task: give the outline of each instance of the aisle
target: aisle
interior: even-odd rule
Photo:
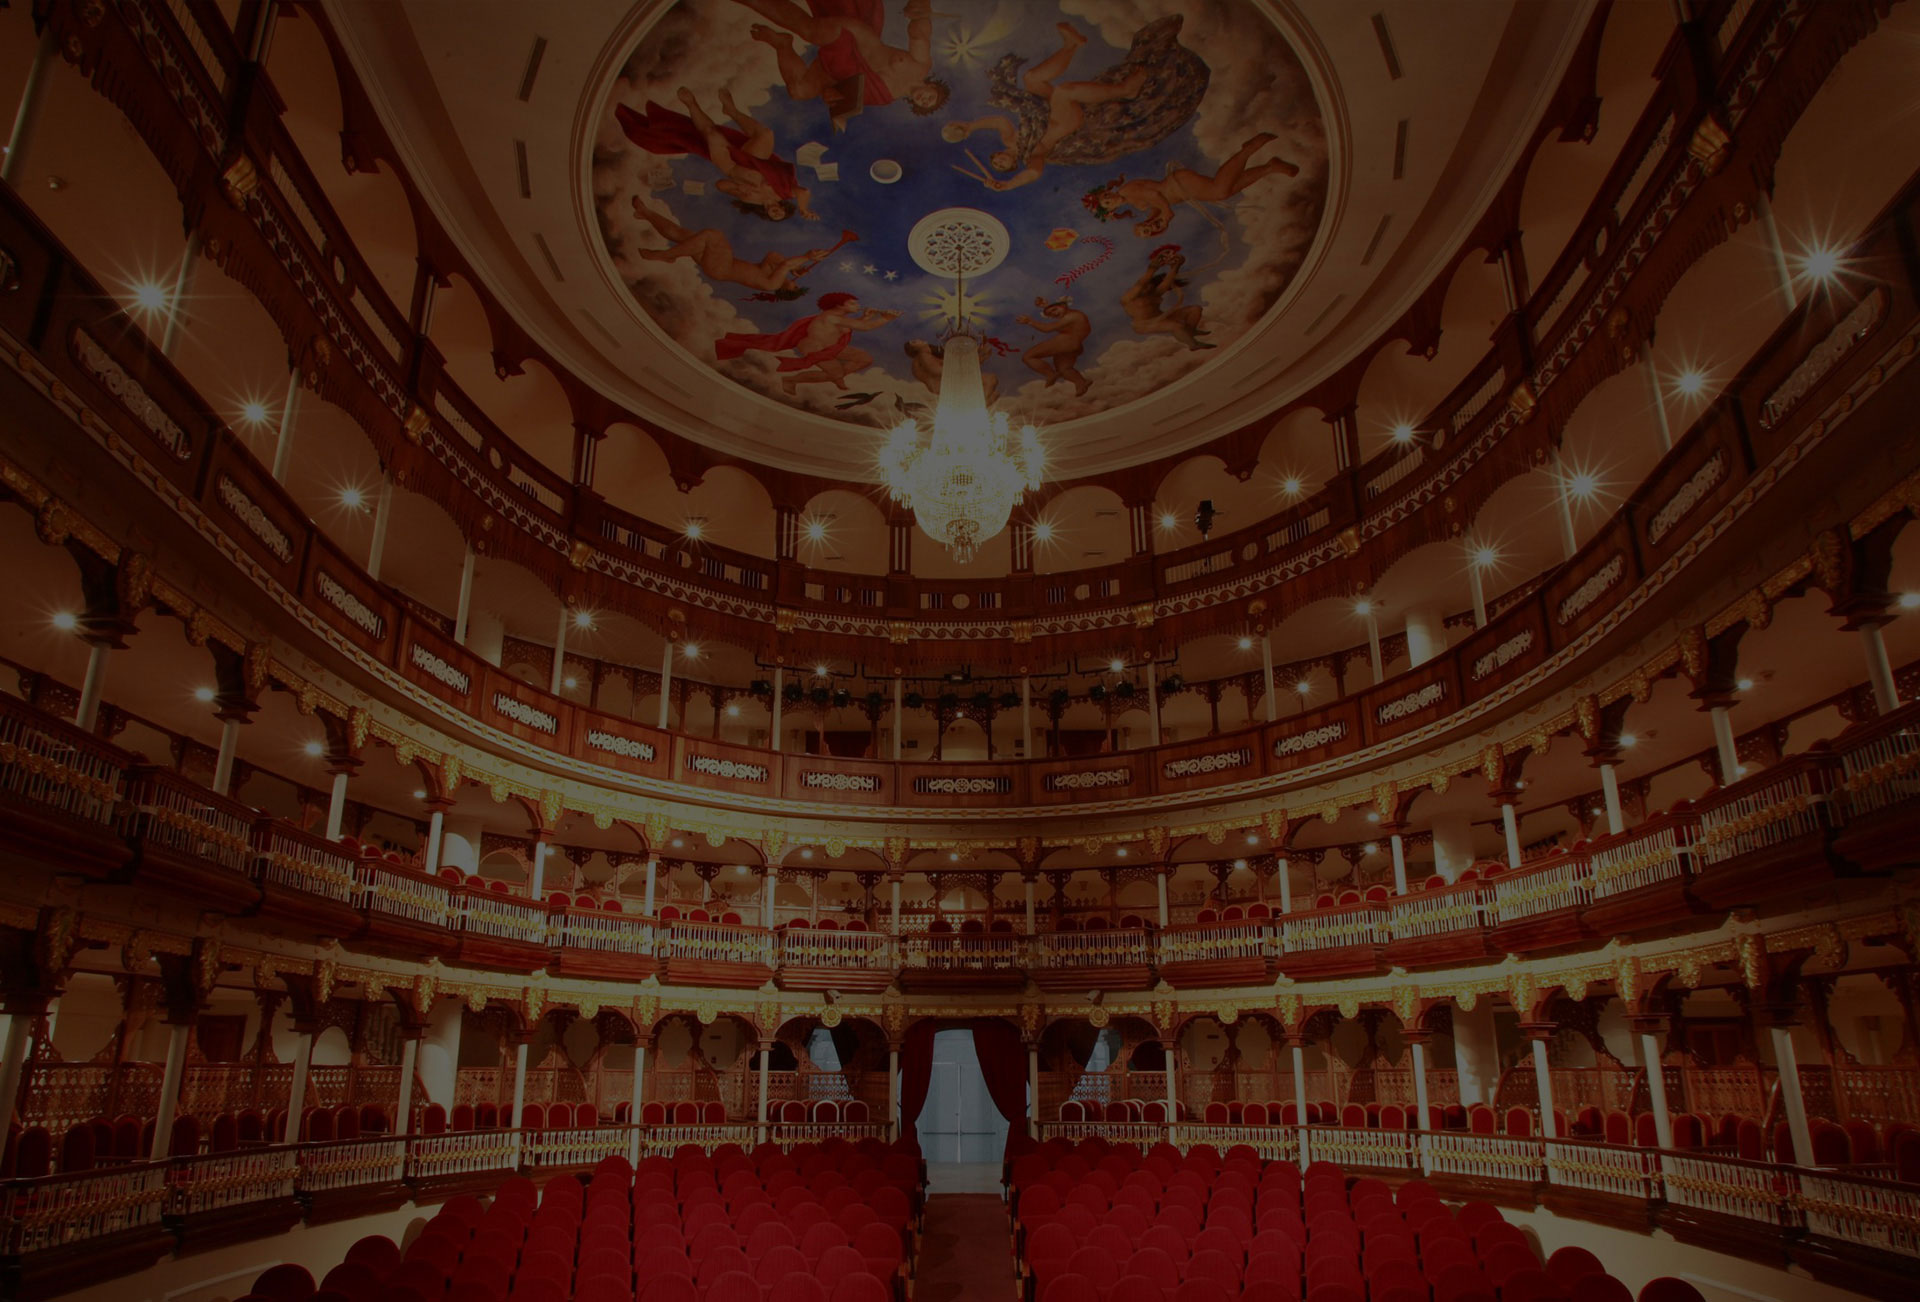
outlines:
[[[928,1198],[914,1284],[914,1302],[1012,1302],[1014,1291],[1014,1264],[1005,1202],[996,1194],[936,1194]]]

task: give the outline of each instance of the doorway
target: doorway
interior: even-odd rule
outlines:
[[[932,1071],[926,1102],[915,1126],[924,1159],[930,1164],[991,1164],[997,1178],[1010,1124],[1000,1115],[987,1091],[970,1029],[940,1030],[935,1034]]]

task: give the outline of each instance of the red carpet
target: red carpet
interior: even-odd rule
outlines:
[[[914,1302],[1013,1302],[1015,1275],[1006,1205],[999,1196],[990,1194],[945,1194],[929,1197],[915,1275]]]

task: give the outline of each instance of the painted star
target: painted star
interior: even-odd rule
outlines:
[[[839,264],[840,270],[847,272],[854,272],[857,268],[856,264],[850,259],[842,259]]]
[[[868,275],[873,275],[877,273],[877,268],[874,264],[868,263],[863,266],[862,271]]]
[[[890,269],[884,273],[883,277],[886,281],[891,282],[897,280],[900,274],[898,271]]]

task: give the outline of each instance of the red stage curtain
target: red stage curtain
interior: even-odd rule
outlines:
[[[931,1020],[922,1020],[910,1029],[902,1044],[900,1054],[900,1073],[901,1136],[918,1147],[916,1122],[924,1107],[930,1087],[937,1023]]]
[[[996,1018],[979,1018],[971,1023],[976,1054],[989,1095],[1000,1114],[1009,1122],[1007,1157],[1021,1149],[1027,1128],[1028,1055],[1017,1031],[1011,1024]]]

